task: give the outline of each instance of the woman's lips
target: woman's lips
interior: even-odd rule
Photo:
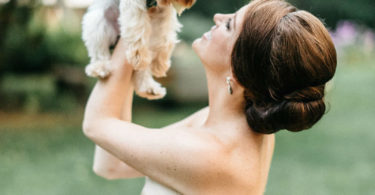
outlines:
[[[211,31],[207,31],[209,32],[204,33],[203,37],[208,40],[211,40],[212,36],[212,35]]]

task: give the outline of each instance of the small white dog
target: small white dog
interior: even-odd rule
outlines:
[[[133,77],[133,81],[136,93],[140,96],[150,99],[158,99],[164,97],[166,93],[166,89],[153,79],[153,75],[157,77],[164,77],[170,66],[170,58],[175,45],[178,41],[177,34],[182,25],[178,22],[176,10],[180,15],[184,9],[189,8],[194,4],[196,0],[94,0],[93,4],[89,7],[88,11],[83,18],[83,33],[82,37],[86,45],[91,62],[86,68],[86,74],[93,77],[106,78],[111,72],[110,61],[111,57],[111,53],[109,48],[115,44],[119,35],[127,42],[128,46],[126,53],[128,61],[134,66],[135,72]]]

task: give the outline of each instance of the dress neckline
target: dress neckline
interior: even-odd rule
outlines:
[[[145,177],[146,181],[143,189],[141,195],[181,195],[181,194],[174,190],[163,185],[152,179],[148,177]]]

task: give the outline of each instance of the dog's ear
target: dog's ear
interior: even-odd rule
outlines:
[[[176,2],[172,2],[172,4],[179,16],[182,14],[182,13],[186,8],[180,4]]]
[[[172,0],[172,4],[176,10],[179,15],[181,15],[184,10],[187,9],[191,8],[196,1],[197,0]]]
[[[174,0],[182,6],[186,8],[190,8],[195,4],[196,0]]]
[[[163,5],[167,5],[171,4],[173,0],[157,0],[158,4]]]
[[[185,8],[190,8],[195,4],[196,0],[157,0],[158,4],[162,5],[179,4],[179,6],[184,8],[187,9]]]
[[[196,1],[197,0],[157,0],[158,4],[163,5],[168,5],[172,4],[176,10],[179,15],[186,9],[188,9],[192,7]]]

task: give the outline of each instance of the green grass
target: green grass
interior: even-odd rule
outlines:
[[[277,134],[275,152],[268,183],[266,195],[333,194],[375,194],[375,155],[373,151],[375,136],[375,65],[369,61],[367,65],[345,65],[339,66],[334,82],[334,86],[327,98],[330,104],[328,112],[322,120],[310,130],[298,133],[281,132]],[[124,194],[128,195],[139,194],[144,183],[144,179],[107,181],[94,175],[91,169],[92,163],[94,144],[83,135],[80,126],[82,112],[69,115],[31,116],[16,117],[4,114],[0,114],[0,195],[6,195],[25,194],[29,195],[54,194],[60,195],[71,194]],[[159,127],[183,118],[203,105],[181,107],[174,109],[166,109],[147,106],[135,106],[134,121],[149,127]]]
[[[375,63],[370,63],[363,65],[345,65],[339,66],[334,82],[334,86],[328,97],[329,107],[329,111],[321,121],[310,130],[296,134],[285,132],[278,133],[276,137],[276,144],[275,153],[268,184],[267,194],[317,194],[321,195],[326,194],[375,194],[375,155],[373,152],[375,136]]]
[[[85,137],[82,133],[80,125],[82,113],[76,113],[75,116],[60,115],[52,116],[35,116],[33,115],[19,116],[0,114],[0,195],[16,195],[21,194],[34,195],[49,194],[47,195],[86,194],[94,195],[111,194],[139,194],[144,184],[144,179],[136,179],[116,181],[108,181],[97,176],[91,171],[94,148],[94,144]],[[140,124],[151,127],[159,127],[166,125],[183,118],[203,106],[201,105],[182,107],[174,110],[140,106],[136,107],[134,115],[134,121]],[[154,120],[156,116],[162,120]],[[5,117],[9,117],[8,121]]]

